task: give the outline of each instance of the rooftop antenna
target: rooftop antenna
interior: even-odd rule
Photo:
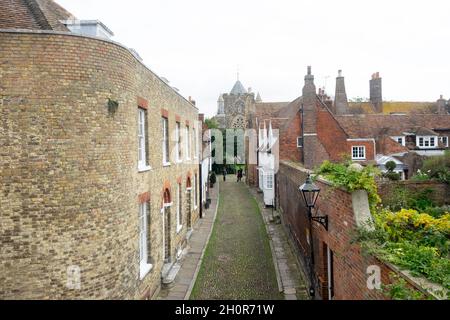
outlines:
[[[327,79],[331,77],[327,75],[327,76],[322,77],[324,78],[324,82],[323,89],[325,90],[326,89]]]

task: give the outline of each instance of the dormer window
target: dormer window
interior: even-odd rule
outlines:
[[[417,136],[416,139],[416,143],[417,147],[422,148],[432,148],[436,147],[437,142],[437,138],[434,136]]]
[[[444,145],[443,146],[447,148],[448,146],[449,148],[449,145],[448,136],[443,136],[439,137],[440,142]]]
[[[392,139],[403,146],[407,145],[405,143],[405,137],[403,136],[394,136],[390,138],[392,138]]]
[[[114,35],[112,31],[106,27],[103,23],[97,20],[66,20],[61,22],[73,33],[88,36],[101,37],[99,38],[110,39]]]

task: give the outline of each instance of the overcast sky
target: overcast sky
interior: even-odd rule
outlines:
[[[195,99],[200,110],[210,117],[215,113],[219,94],[230,91],[236,79],[236,73],[239,65],[240,79],[244,86],[260,92],[263,101],[290,101],[300,96],[307,65],[311,65],[317,87],[326,86],[327,94],[334,95],[335,79],[338,69],[343,69],[348,98],[369,96],[369,80],[372,73],[379,71],[383,81],[383,96],[385,100],[410,101],[436,101],[441,93],[448,99],[450,94],[450,2],[446,0],[411,0],[407,1],[377,0],[313,0],[278,0],[274,1],[258,0],[126,0],[55,0],[79,19],[99,19],[115,33],[114,40],[137,50],[146,65],[160,76],[165,77],[186,97],[191,96]]]

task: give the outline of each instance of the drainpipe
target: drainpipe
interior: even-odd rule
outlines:
[[[302,102],[301,107],[301,122],[302,140],[302,162],[304,166],[305,164],[305,154],[304,156],[305,151],[305,147],[304,132],[304,107]]]
[[[200,190],[199,195],[199,205],[200,209],[199,210],[199,214],[200,218],[203,218],[203,202],[202,204],[203,196],[202,198],[203,192],[203,182],[202,177],[203,179],[202,170],[202,161],[200,161],[199,164],[199,178],[197,179],[200,186],[198,189],[196,185],[197,190]]]

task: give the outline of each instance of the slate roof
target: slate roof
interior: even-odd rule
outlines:
[[[73,15],[52,0],[0,0],[0,29],[20,29],[43,30],[69,31],[66,26],[58,20],[65,20],[76,19]]]
[[[247,91],[239,80],[237,80],[232,89],[230,93],[231,94],[237,95],[242,94],[246,94],[247,92]]]

